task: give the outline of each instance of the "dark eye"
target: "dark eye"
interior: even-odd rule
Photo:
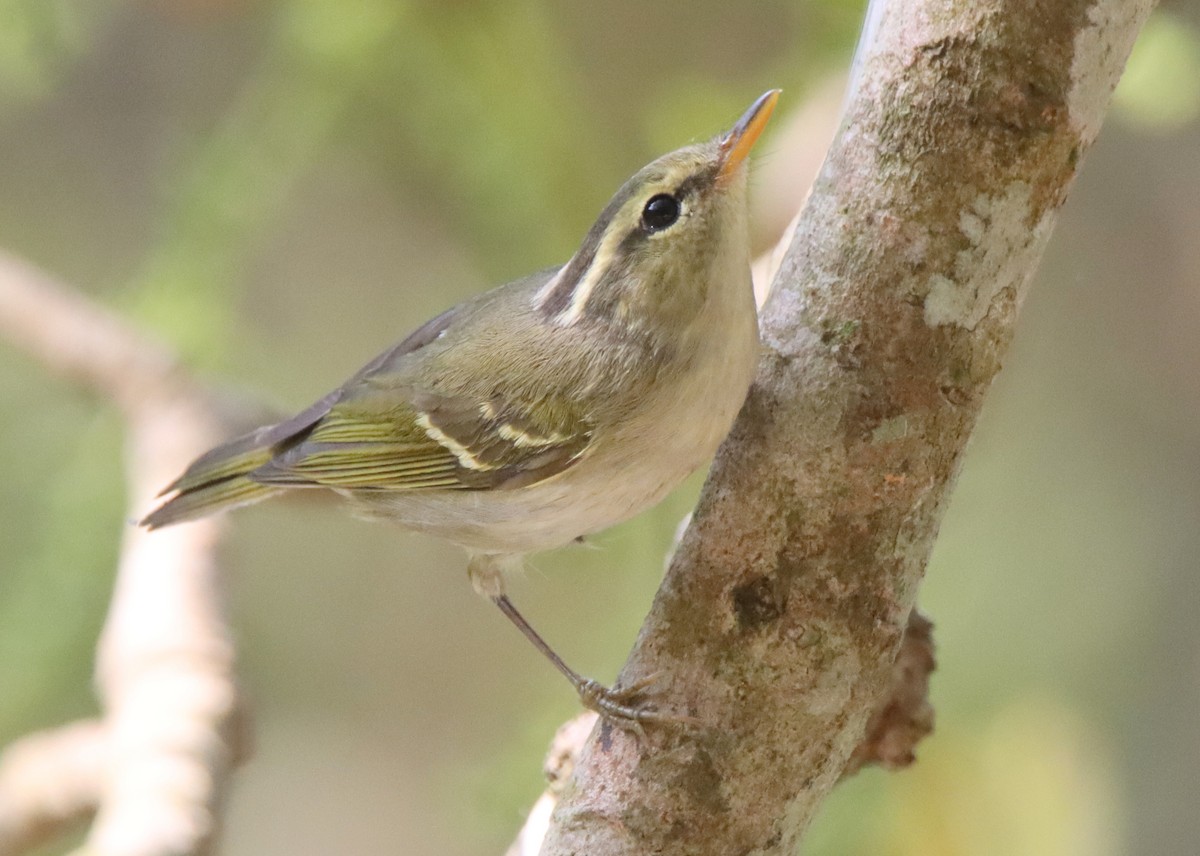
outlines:
[[[668,194],[658,194],[651,198],[645,205],[642,215],[642,223],[646,231],[653,233],[667,228],[676,222],[680,214],[680,205],[676,198]]]

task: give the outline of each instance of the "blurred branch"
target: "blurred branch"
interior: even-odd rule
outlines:
[[[904,761],[928,720],[921,694],[929,649],[918,641],[899,668],[914,679],[896,705],[886,702],[922,575],[968,438],[1011,338],[1022,299],[1083,156],[1099,130],[1108,101],[1152,0],[990,0],[969,4],[938,0],[874,0],[840,129],[784,258],[761,319],[765,350],[756,383],[718,460],[619,682],[628,685],[655,673],[671,676],[670,700],[707,729],[653,729],[643,739],[601,723],[587,741],[556,806],[541,851],[543,855],[794,853],[813,816],[837,781],[865,760]],[[913,622],[908,639],[919,640],[921,622]]]
[[[759,144],[764,150],[755,154],[751,179],[751,249],[754,256],[773,253],[799,213],[811,185],[817,175],[837,129],[846,88],[846,76],[842,71],[827,77],[806,93],[803,102],[799,103],[788,93],[783,94],[788,100],[787,114],[772,120],[783,124],[779,127],[771,129],[769,139]]]
[[[570,779],[576,762],[589,735],[595,726],[598,716],[593,712],[585,710],[559,728],[554,737],[543,768],[549,786],[530,811],[525,823],[514,842],[506,852],[506,856],[537,856],[550,823],[552,814],[563,788]]]
[[[0,755],[0,855],[20,853],[79,818],[96,815],[84,848],[90,856],[145,856],[207,853],[218,825],[218,809],[231,770],[246,752],[239,726],[233,650],[224,610],[216,551],[220,532],[217,522],[205,521],[154,535],[130,525],[124,534],[114,592],[97,653],[97,684],[104,711],[101,720],[82,722],[23,738]],[[228,433],[224,404],[182,372],[168,352],[111,314],[27,264],[0,253],[0,333],[55,372],[120,405],[128,423],[130,505],[134,516],[147,508],[156,490],[182,469],[193,456]]]
[[[83,721],[59,728],[26,736],[9,746],[0,757],[0,853],[11,854],[25,852],[66,827],[91,815],[96,808],[106,765],[108,740],[101,722]]]
[[[753,165],[751,227],[752,272],[756,300],[760,308],[767,298],[772,281],[787,248],[784,238],[794,231],[802,206],[837,129],[846,83],[844,74],[838,73],[821,82],[797,108],[794,104],[783,127],[772,133],[769,146]],[[777,158],[775,153],[787,153]]]
[[[167,351],[157,343],[148,340],[115,315],[101,309],[84,296],[57,283],[41,270],[7,254],[0,253],[0,334],[43,364],[46,368],[102,397],[112,398],[128,412],[138,407],[148,388],[157,388],[173,375],[174,364]]]

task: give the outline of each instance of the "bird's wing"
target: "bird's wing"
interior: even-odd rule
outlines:
[[[528,485],[564,471],[585,453],[592,440],[591,426],[579,418],[569,406],[543,399],[531,407],[496,398],[485,400],[392,388],[387,395],[349,395],[316,423],[307,437],[249,474],[252,481],[271,486],[393,490],[442,489],[507,489]]]
[[[478,346],[473,333],[461,340],[468,344],[447,348],[443,335],[467,314],[454,310],[417,331],[398,347],[379,356],[348,381],[304,432],[276,446],[270,459],[249,473],[251,481],[270,486],[395,490],[440,489],[505,489],[528,485],[562,472],[583,456],[592,442],[593,429],[582,410],[552,379],[533,385],[540,393],[531,398],[527,382],[507,390],[503,381],[510,376],[502,370],[475,383],[450,388],[437,371],[421,371],[432,363],[451,368],[464,357],[461,348]],[[507,286],[530,291],[550,277],[552,271],[544,271]]]

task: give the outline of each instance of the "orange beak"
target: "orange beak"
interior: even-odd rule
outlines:
[[[763,131],[779,97],[781,90],[775,88],[765,93],[755,101],[720,142],[719,149],[721,160],[717,181],[726,181],[733,175],[746,159],[751,149]]]

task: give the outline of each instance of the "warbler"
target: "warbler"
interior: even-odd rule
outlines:
[[[522,617],[505,594],[504,579],[528,554],[555,548],[618,523],[655,504],[716,451],[745,399],[760,352],[756,310],[750,279],[747,201],[747,157],[776,104],[779,89],[758,98],[728,132],[662,156],[633,175],[608,203],[569,261],[484,293],[442,313],[370,362],[340,387],[291,419],[258,429],[206,452],[159,495],[171,495],[140,522],[153,529],[260,500],[290,489],[326,489],[342,495],[358,513],[444,538],[467,549],[469,578],[477,592],[491,600],[572,683],[586,706],[622,723],[671,718],[639,698],[644,686],[610,689],[571,670]]]

